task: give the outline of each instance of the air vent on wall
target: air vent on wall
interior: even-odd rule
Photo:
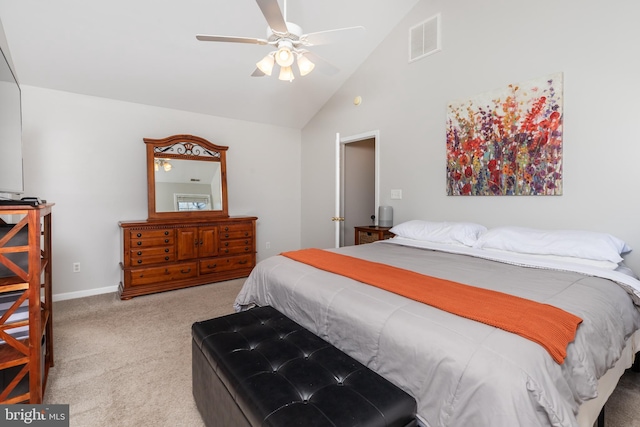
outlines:
[[[409,63],[425,57],[441,50],[440,35],[440,13],[414,26],[409,29]]]

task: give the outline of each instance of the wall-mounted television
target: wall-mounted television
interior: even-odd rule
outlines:
[[[21,91],[16,78],[11,69],[4,52],[0,49],[1,56],[0,61],[0,193],[19,194],[24,193],[22,147],[22,126],[21,103]]]

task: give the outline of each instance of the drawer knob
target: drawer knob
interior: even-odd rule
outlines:
[[[224,231],[228,231],[229,229],[228,225],[227,227],[225,227]]]
[[[142,263],[142,260],[137,260],[137,263],[140,264]]]
[[[136,237],[137,236],[139,238],[143,235],[141,233],[137,233]]]
[[[166,256],[168,257],[165,257],[165,260],[168,261],[170,260],[170,257]]]
[[[228,238],[229,236],[229,234],[225,234],[225,238]]]
[[[138,251],[137,254],[139,256],[143,255],[142,254],[142,251]]]
[[[165,239],[165,243],[169,243],[169,239]]]
[[[169,235],[169,232],[167,231],[164,232],[165,235]]]
[[[138,246],[141,246],[142,244],[141,240],[140,242],[139,240],[137,243]]]
[[[245,236],[248,236],[250,234],[247,232],[245,232]]]
[[[245,247],[245,251],[249,251],[249,247]]]
[[[180,270],[182,274],[186,274],[190,272],[191,270],[191,268],[187,269],[186,271],[183,269]]]
[[[225,246],[228,246],[229,244],[229,242],[225,242]]]
[[[217,266],[217,264],[209,265],[208,263],[207,268],[210,269],[215,269]]]
[[[164,253],[168,253],[169,251],[169,250],[167,247],[164,251],[166,252]]]
[[[242,264],[246,264],[249,262],[246,260],[241,260],[243,261],[239,261],[239,264],[244,265]]]

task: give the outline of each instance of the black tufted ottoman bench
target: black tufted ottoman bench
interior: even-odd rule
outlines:
[[[192,350],[193,394],[200,413],[207,427],[274,426],[291,426],[312,427],[329,426],[340,427],[415,426],[416,402],[412,397],[379,375],[291,320],[273,308],[267,306],[192,324]]]

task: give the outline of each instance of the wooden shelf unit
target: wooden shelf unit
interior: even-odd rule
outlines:
[[[54,366],[52,311],[51,227],[51,212],[53,204],[43,204],[36,206],[20,205],[18,200],[16,205],[0,205],[0,222],[3,232],[0,237],[0,296],[10,293],[15,301],[0,312],[0,394],[0,404],[12,404],[19,403],[42,404],[49,369]],[[28,337],[15,339],[10,333],[11,329],[28,326]],[[12,318],[24,302],[28,308],[28,316],[22,320],[18,317]],[[23,244],[20,235],[27,234],[27,241]]]

